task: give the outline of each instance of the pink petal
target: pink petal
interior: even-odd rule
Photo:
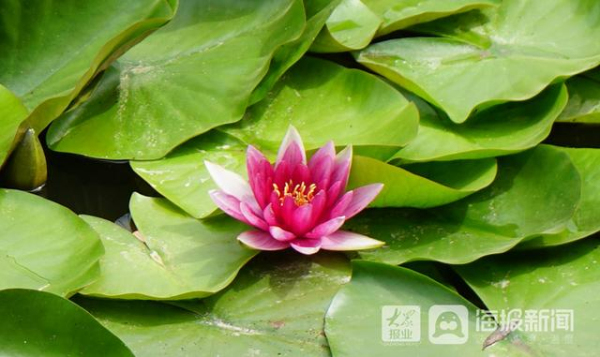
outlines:
[[[242,213],[240,209],[240,202],[238,199],[219,190],[210,190],[209,194],[214,203],[222,210],[227,214],[232,217],[242,222],[250,224],[246,219]]]
[[[324,237],[321,240],[321,248],[326,250],[341,251],[372,249],[383,246],[386,243],[363,235],[351,232],[343,231],[339,231]]]
[[[241,176],[236,173],[226,169],[219,165],[206,161],[205,160],[205,165],[213,180],[223,192],[236,198],[241,201],[244,200],[254,199],[253,193],[249,185]]]
[[[327,195],[324,190],[320,190],[313,199],[311,203],[313,207],[312,218],[311,226],[312,226],[319,222],[322,215],[325,209],[327,201]]]
[[[321,246],[321,239],[314,239],[300,238],[290,242],[291,247],[297,251],[303,254],[307,255],[311,255],[316,253],[320,250]]]
[[[269,203],[263,212],[263,217],[269,226],[275,226],[279,224],[279,223],[276,217],[271,203]]]
[[[351,166],[353,153],[352,146],[348,146],[340,152],[336,157],[335,163],[330,183],[333,182],[342,181],[342,189],[345,189],[346,185],[347,184]]]
[[[247,148],[247,169],[250,186],[259,205],[263,209],[268,203],[272,188],[274,172],[272,166],[263,154],[251,145]]]
[[[295,166],[291,179],[295,184],[299,184],[303,182],[308,186],[312,181],[310,171],[307,165],[303,164],[300,164]]]
[[[304,236],[307,238],[311,238],[315,239],[330,235],[339,230],[345,221],[345,216],[340,216],[327,221],[319,225],[313,229]]]
[[[247,222],[256,227],[262,230],[267,230],[269,226],[262,217],[256,214],[255,210],[251,206],[251,205],[243,201],[240,204],[240,210]]]
[[[330,207],[337,201],[341,194],[343,189],[342,184],[343,184],[341,181],[337,181],[332,184],[327,191],[327,202],[326,207]]]
[[[353,199],[354,192],[353,191],[349,191],[344,194],[335,204],[331,210],[328,218],[332,218],[340,216],[345,216],[346,214],[347,209],[351,203]],[[347,215],[345,219],[348,219]]]
[[[279,220],[283,222],[288,228],[292,226],[294,217],[294,213],[297,207],[293,198],[287,195],[284,199],[279,211],[281,215],[278,215]]]
[[[302,163],[303,164],[307,164],[305,151],[303,143],[299,133],[291,124],[285,136],[279,149],[276,161],[276,168],[280,162],[285,160],[292,166]]]
[[[293,214],[293,218],[290,229],[298,236],[303,236],[308,230],[312,228],[313,223],[312,218],[313,207],[311,203],[305,204],[296,208]]]
[[[373,201],[383,188],[383,184],[373,184],[361,187],[348,192],[353,192],[352,200],[343,213],[346,217],[346,219],[349,219],[364,209],[367,205]]]
[[[237,239],[249,247],[255,249],[260,250],[271,251],[280,250],[288,248],[290,244],[286,242],[281,242],[274,239],[267,233],[262,231],[258,231],[247,231],[240,234]]]
[[[311,158],[308,165],[310,170],[313,182],[317,184],[321,188],[327,188],[330,181],[335,159],[335,148],[333,142],[331,141],[319,149]]]
[[[290,241],[296,238],[294,234],[276,226],[271,226],[273,227],[269,227],[269,231],[272,237],[276,240],[285,242]]]

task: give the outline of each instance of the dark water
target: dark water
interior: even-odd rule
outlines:
[[[87,158],[75,155],[53,152],[44,146],[48,167],[48,181],[39,194],[44,197],[69,208],[78,214],[94,215],[113,221],[129,212],[128,205],[130,197],[133,192],[138,192],[147,196],[160,196],[148,184],[136,175],[127,161],[106,161]],[[46,142],[42,136],[42,142]]]
[[[600,124],[586,124],[564,123],[555,123],[550,136],[546,139],[545,143],[560,146],[588,148],[600,148]]]

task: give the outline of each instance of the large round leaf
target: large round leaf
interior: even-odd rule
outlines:
[[[537,311],[540,321],[546,316],[546,328],[541,322],[535,331],[521,332],[524,345],[535,345],[541,356],[596,356],[600,347],[600,342],[597,338],[597,326],[600,319],[600,281],[598,274],[600,255],[599,241],[595,238],[569,245],[567,249],[560,247],[529,252],[511,253],[495,257],[489,257],[472,264],[457,268],[459,273],[489,308],[499,313],[513,309],[521,312],[521,320],[524,329],[532,320],[524,315],[524,310]],[[550,330],[551,326],[557,327],[557,314],[562,314],[564,326]],[[512,316],[519,318],[518,314]]]
[[[19,130],[19,127],[28,114],[27,110],[16,96],[6,88],[0,84],[0,169],[3,164],[14,144]]]
[[[127,1],[113,0],[87,0],[84,7],[78,0],[24,2],[17,0],[1,0],[0,5],[0,45],[2,52],[0,59],[0,83],[7,87],[21,99],[27,109],[32,112],[30,121],[32,126],[39,132],[63,111],[105,62],[118,51],[122,51],[146,33],[162,25],[173,16],[176,1],[158,0]]]
[[[97,278],[99,272],[98,261],[104,251],[97,234],[82,220],[69,210],[57,204],[31,194],[19,191],[0,189],[0,289],[15,288],[28,288],[46,291],[65,296],[69,295],[87,285]]]
[[[355,261],[353,265],[353,274],[351,282],[342,288],[333,300],[327,314],[325,331],[334,357],[373,356],[387,357],[420,356],[478,357],[483,356],[523,356],[518,351],[518,346],[513,346],[507,341],[502,341],[482,352],[482,345],[489,333],[478,331],[475,326],[477,310],[475,306],[446,287],[429,278],[408,269],[375,263]],[[465,342],[457,344],[437,344],[432,342],[430,335],[436,336],[439,327],[435,306],[445,309],[449,306],[459,306],[456,322],[456,329],[462,333],[460,340]],[[391,330],[413,332],[412,336],[405,334],[406,339],[412,338],[412,342],[395,342]],[[432,318],[435,326],[430,326]]]
[[[407,207],[426,208],[440,206],[461,199],[490,185],[494,180],[497,170],[496,159],[473,160],[444,163],[430,163],[409,165],[407,169],[398,167],[367,157],[354,156],[349,183],[349,187],[353,188],[375,183],[384,183],[384,189],[371,204],[372,207]]]
[[[217,187],[206,168],[204,161],[211,161],[246,177],[246,147],[239,141],[226,134],[216,131],[211,131],[181,146],[161,160],[147,161],[132,161],[131,165],[135,172],[139,175],[155,189],[171,201],[191,215],[197,218],[203,218],[214,212],[217,207],[207,193]]]
[[[595,40],[600,34],[600,3],[594,0],[550,0],[541,2],[533,0],[507,0],[502,2],[497,14],[481,28],[478,40],[471,43],[449,38],[406,38],[381,42],[367,48],[356,56],[359,62],[414,92],[445,111],[453,122],[463,123],[473,111],[501,102],[530,99],[555,80],[576,74],[597,66],[600,62],[600,42]]]
[[[503,104],[482,111],[474,115],[468,122],[461,124],[456,124],[449,120],[446,115],[434,109],[418,97],[406,95],[408,98],[416,103],[419,109],[421,119],[417,137],[406,146],[396,153],[393,159],[411,162],[438,160],[473,159],[510,154],[534,147],[547,137],[551,130],[552,125],[566,105],[568,96],[564,85],[556,85],[549,88],[531,100],[524,102]]]
[[[7,356],[36,357],[90,356],[133,357],[131,351],[115,336],[111,333],[84,310],[72,302],[49,293],[32,290],[12,289],[0,291],[0,314],[2,318],[0,322],[0,355]]]
[[[551,234],[547,234],[525,242],[518,247],[523,248],[533,248],[560,245],[584,238],[600,231],[600,149],[576,149],[562,148],[561,150],[568,155],[582,177],[581,201],[575,213],[565,229],[559,233]]]
[[[330,301],[341,285],[348,281],[350,272],[347,260],[339,255],[320,254],[312,257],[301,256],[293,252],[282,253],[265,253],[243,269],[236,281],[224,291],[214,296],[194,302],[180,303],[183,309],[154,302],[118,302],[84,299],[77,300],[109,329],[118,336],[139,356],[329,356],[329,350],[323,332],[324,316]]]
[[[550,146],[543,146],[517,155],[500,158],[497,178],[491,186],[460,201],[434,210],[371,210],[347,222],[347,228],[386,242],[386,246],[376,250],[359,252],[360,256],[365,259],[395,264],[416,260],[434,260],[452,264],[464,264],[484,256],[503,252],[513,247],[527,237],[537,236],[543,233],[561,231],[568,223],[579,205],[581,182],[578,172],[566,154]]]
[[[315,58],[304,58],[293,67],[277,85],[265,100],[251,107],[242,121],[225,129],[229,133],[260,148],[276,152],[290,124],[294,125],[301,134],[307,149],[317,148],[332,139],[336,145],[379,146],[404,146],[416,136],[418,125],[418,110],[391,86],[374,76],[363,71],[348,69],[334,63]]]
[[[241,267],[258,252],[244,247],[236,240],[238,234],[250,228],[228,217],[222,216],[210,220],[200,221],[188,216],[164,199],[149,198],[134,193],[130,206],[132,216],[139,230],[136,236],[114,224],[99,218],[87,216],[83,218],[99,233],[107,253],[100,261],[102,273],[97,281],[82,291],[83,294],[95,296],[128,299],[168,299],[173,300],[203,297],[221,290],[232,281]]]
[[[299,37],[305,24],[303,6],[301,0],[271,1],[237,1],[183,0],[172,22],[130,50],[105,74],[87,102],[62,116],[50,129],[47,140],[53,150],[109,159],[159,159],[183,142],[214,127],[239,120],[243,114],[252,92],[265,74],[274,51],[281,45]]]

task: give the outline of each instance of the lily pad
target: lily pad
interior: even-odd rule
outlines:
[[[600,261],[600,249],[598,239],[589,239],[569,245],[569,250],[562,247],[539,250],[532,254],[528,252],[512,253],[494,257],[488,257],[469,265],[457,267],[459,273],[490,309],[498,312],[516,310],[512,317],[521,319],[523,329],[527,328],[533,319],[524,317],[524,310],[534,311],[542,319],[547,315],[547,327],[541,324],[525,332],[521,332],[525,345],[534,346],[541,356],[595,356],[600,346],[597,336],[596,329],[600,315],[600,281],[598,277],[598,261]],[[562,324],[555,323],[561,318]]]
[[[490,185],[494,180],[497,170],[496,160],[492,159],[461,161],[448,163],[430,163],[409,165],[410,168],[400,168],[368,157],[354,156],[349,183],[350,189],[374,183],[384,183],[384,188],[375,200],[371,203],[371,207],[405,207],[426,208],[444,205],[461,199]]]
[[[561,122],[594,123],[600,123],[600,78],[596,80],[592,78],[584,76],[577,76],[569,79],[566,83],[569,93],[569,101],[564,111],[557,120]]]
[[[29,193],[12,190],[0,189],[0,289],[23,288],[42,290],[64,296],[68,296],[94,281],[99,276],[98,261],[104,251],[97,234],[82,220],[66,208]]]
[[[382,23],[382,19],[360,0],[343,0],[335,9],[327,20],[326,25],[315,40],[311,47],[311,51],[316,52],[343,52],[361,49],[367,46],[371,41]]]
[[[527,241],[520,245],[519,248],[535,248],[559,245],[572,242],[589,236],[600,231],[600,149],[577,149],[564,148],[560,149],[568,155],[580,174],[582,179],[581,201],[575,213],[565,229],[561,233],[547,234]]]
[[[249,108],[243,120],[236,124],[223,129],[228,133],[267,151],[277,152],[281,140],[290,124],[295,126],[302,136],[307,149],[314,149],[333,139],[336,145],[400,147],[405,145],[416,136],[418,125],[418,111],[414,104],[410,103],[394,88],[376,77],[363,71],[346,68],[328,61],[312,58],[302,58],[280,81],[265,100]]]
[[[401,1],[391,0],[345,0],[336,8],[327,21],[326,26],[319,35],[310,49],[315,52],[341,52],[361,49],[367,46],[373,39],[416,24],[475,9],[496,6],[500,3],[500,0],[405,0]]]
[[[19,99],[15,95],[2,85],[0,85],[0,168],[1,168],[18,138],[19,128],[22,122],[26,119],[28,112]]]
[[[373,356],[458,356],[463,357],[478,356],[524,356],[508,341],[502,341],[482,352],[482,344],[489,333],[476,330],[476,307],[453,291],[431,279],[408,269],[370,262],[354,261],[352,281],[340,290],[333,300],[327,313],[325,331],[334,357]],[[454,333],[457,343],[435,343],[441,326],[437,323],[442,316],[441,311],[451,308],[457,309]],[[408,331],[400,341],[394,341],[393,329],[399,332]],[[442,333],[441,338],[449,335]]]
[[[300,256],[292,251],[287,253],[263,254],[242,270],[241,274],[230,287],[218,294],[199,301],[176,303],[183,308],[152,302],[121,302],[86,299],[76,301],[89,311],[104,325],[123,340],[139,356],[257,356],[330,356],[323,332],[324,316],[331,299],[341,286],[349,280],[349,265],[344,256],[325,254],[309,257]]]
[[[421,119],[417,137],[393,156],[392,160],[399,160],[403,162],[415,162],[439,160],[476,159],[511,154],[529,149],[537,145],[549,135],[553,124],[567,103],[567,88],[563,85],[553,85],[534,98],[525,102],[511,103],[495,106],[477,113],[464,124],[456,124],[449,120],[445,114],[437,111],[418,97],[407,95],[408,99],[415,102],[419,109]]]
[[[238,121],[242,117],[252,93],[266,73],[273,54],[282,45],[301,36],[305,21],[304,9],[301,0],[246,2],[232,0],[215,2],[206,0],[183,0],[180,5],[176,16],[170,23],[127,52],[103,76],[88,101],[62,116],[51,127],[47,137],[48,144],[53,150],[106,159],[130,159],[147,160],[160,158],[180,144],[217,126]]]
[[[495,17],[481,27],[479,40],[471,43],[451,38],[418,37],[389,40],[372,45],[357,54],[357,61],[415,93],[446,112],[452,121],[462,124],[472,113],[495,104],[510,101],[520,101],[532,98],[553,82],[593,68],[600,64],[600,43],[594,39],[600,36],[600,18],[596,15],[600,9],[600,3],[593,0],[581,0],[575,4],[569,0],[550,0],[542,2],[515,0],[507,0],[502,2]]]
[[[49,293],[34,290],[16,289],[0,290],[0,313],[3,317],[0,322],[0,354],[4,356],[58,356],[98,356],[133,357],[132,353],[116,336],[111,333],[82,308],[67,300]]]
[[[136,236],[114,224],[99,218],[87,216],[83,217],[99,234],[105,246],[106,254],[99,262],[103,273],[96,282],[83,290],[81,294],[103,297],[126,299],[179,300],[208,296],[226,287],[235,277],[239,269],[258,253],[240,245],[236,239],[237,235],[249,228],[234,220],[223,216],[210,220],[200,221],[190,217],[163,199],[145,197],[138,194],[133,194],[130,206],[133,218],[139,230]]]
[[[139,175],[155,189],[178,206],[194,217],[203,218],[208,216],[215,211],[217,207],[207,193],[211,190],[217,188],[204,164],[206,160],[215,163],[246,177],[246,146],[236,139],[218,131],[212,131],[184,144],[161,160],[147,161],[132,161],[131,165],[135,172]]]
[[[283,45],[276,51],[270,64],[268,73],[265,76],[262,81],[252,94],[249,104],[254,104],[262,100],[275,85],[284,73],[306,53],[325,24],[329,17],[341,0],[304,0],[304,4],[306,15],[306,24],[302,35],[297,39]]]
[[[0,22],[0,43],[3,53],[0,59],[0,83],[8,88],[20,98],[27,109],[31,112],[30,125],[39,133],[68,106],[71,101],[103,66],[145,34],[161,26],[173,16],[177,2],[172,0],[148,0],[138,1],[98,0],[87,1],[83,8],[80,1],[72,0],[59,2],[48,0],[26,3],[16,0],[3,0],[1,5],[2,11]]]
[[[460,201],[437,209],[426,210],[374,209],[356,217],[347,223],[346,228],[386,242],[386,246],[375,250],[359,252],[361,258],[395,265],[417,260],[433,260],[451,264],[465,264],[487,255],[501,253],[510,249],[526,238],[546,233],[562,231],[574,215],[579,204],[581,185],[581,179],[568,155],[551,146],[541,146],[520,154],[499,158],[497,178],[491,186]]]

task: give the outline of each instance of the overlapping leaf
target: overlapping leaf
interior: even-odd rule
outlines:
[[[504,157],[499,160],[498,176],[491,186],[458,202],[433,210],[371,210],[349,221],[347,228],[387,242],[386,246],[376,250],[360,252],[362,258],[396,265],[412,260],[434,260],[452,264],[464,264],[487,255],[500,253],[509,250],[524,239],[546,233],[554,233],[562,231],[573,216],[579,204],[581,185],[581,179],[569,156],[553,147],[542,146],[518,155]]]
[[[362,49],[368,45],[374,37],[381,36],[420,23],[429,21],[478,8],[483,8],[497,5],[501,2],[497,0],[407,0],[400,1],[388,0],[344,0],[335,10],[327,21],[326,26],[319,35],[310,49],[316,52],[339,52]]]
[[[25,3],[17,0],[3,0],[0,4],[0,45],[2,52],[0,59],[0,83],[9,89],[19,97],[31,114],[30,123],[38,133],[62,112],[100,68],[146,33],[162,25],[172,17],[177,4],[176,0],[145,0],[141,1],[97,0],[89,1],[82,7],[80,1],[72,0],[58,2],[49,0],[30,2]]]
[[[352,165],[349,187],[353,188],[374,183],[384,183],[384,189],[371,204],[372,207],[407,207],[426,208],[439,206],[456,201],[482,189],[491,184],[496,176],[497,166],[495,159],[459,161],[448,163],[433,163],[409,165],[408,169],[397,167],[368,157],[355,156]]]
[[[232,281],[241,267],[258,252],[240,246],[236,239],[237,235],[248,228],[242,224],[227,217],[221,217],[210,220],[200,221],[193,219],[163,199],[154,199],[135,194],[132,198],[130,207],[134,221],[139,229],[138,237],[110,222],[97,218],[88,216],[84,218],[100,235],[106,249],[106,255],[101,260],[102,275],[96,282],[81,292],[87,295],[116,298],[135,299],[176,300],[203,297],[221,290]]]
[[[47,140],[53,150],[109,159],[159,159],[180,144],[217,126],[237,121],[241,118],[252,93],[267,71],[274,52],[282,45],[299,37],[305,24],[303,4],[300,0],[245,2],[235,1],[183,0],[177,14],[170,23],[130,50],[104,74],[88,101],[62,116],[50,129]]]
[[[490,21],[477,28],[477,35],[464,36],[460,39],[415,37],[384,41],[371,46],[357,54],[357,60],[363,64],[422,97],[446,112],[452,121],[462,124],[472,113],[497,103],[529,99],[539,93],[553,81],[591,69],[600,63],[600,43],[594,39],[600,35],[600,3],[593,0],[552,0],[541,2],[535,1],[505,0]]]
[[[508,341],[502,341],[482,352],[483,342],[489,334],[476,329],[476,307],[453,291],[427,277],[404,268],[368,262],[355,261],[353,265],[353,274],[351,282],[342,288],[333,300],[327,314],[325,331],[334,357],[347,357],[373,355],[380,356],[447,356],[467,357],[476,356],[524,356],[518,345],[513,345]],[[435,332],[437,317],[432,325],[429,321],[432,313],[430,309],[437,305],[443,309],[449,306],[462,306],[467,316],[460,315],[456,322],[456,330],[466,337],[464,343],[452,344],[436,344],[430,341]],[[385,333],[386,327],[395,325],[398,331],[405,329],[415,333],[411,337],[418,342],[388,343],[384,341],[391,336]],[[407,308],[411,309],[418,308],[414,315],[398,315],[395,320],[393,315],[383,315],[384,307],[390,309]]]
[[[393,160],[397,159],[406,162],[415,162],[437,160],[449,160],[482,158],[509,154],[525,150],[534,147],[547,137],[551,130],[553,124],[567,103],[567,91],[564,85],[554,85],[529,101],[499,105],[477,113],[468,122],[461,124],[456,124],[449,120],[445,114],[435,110],[421,99],[415,96],[406,96],[418,105],[421,119],[418,134],[416,138],[394,155]]]
[[[520,331],[521,342],[528,350],[537,350],[540,356],[595,356],[600,345],[596,335],[596,328],[600,314],[600,281],[598,275],[600,252],[597,239],[591,239],[569,245],[567,250],[562,247],[531,252],[510,253],[502,256],[490,257],[466,266],[457,268],[460,274],[491,310],[508,312],[514,308],[517,312],[511,316],[521,320],[523,330],[529,324],[530,331]],[[525,316],[525,310],[534,311],[542,323],[538,325],[531,325],[531,316],[528,320]]]
[[[85,299],[77,300],[132,349],[136,355],[145,356],[253,356],[330,356],[323,332],[324,317],[331,300],[341,285],[347,282],[350,274],[349,265],[344,257],[338,255],[322,254],[310,258],[291,253],[264,254],[244,269],[234,283],[226,290],[214,296],[194,302],[178,303],[183,309],[154,302],[115,302]]]
[[[99,274],[98,259],[103,255],[103,248],[97,234],[82,220],[69,210],[57,204],[31,194],[19,191],[0,189],[0,289],[17,288],[28,288],[46,291],[65,296],[70,295],[95,280]]]
[[[563,122],[594,123],[600,123],[600,78],[596,79],[586,76],[577,76],[570,79],[566,82],[569,93],[569,100],[565,109],[557,120]]]
[[[301,134],[307,149],[317,148],[332,139],[338,147],[344,145],[398,147],[406,145],[416,135],[418,124],[418,113],[416,107],[391,86],[374,76],[359,70],[345,68],[332,62],[311,58],[304,58],[295,65],[276,86],[265,100],[250,108],[242,121],[225,129],[228,133],[263,149],[276,152],[289,125],[294,125]]]
[[[600,149],[577,149],[561,148],[560,150],[566,153],[570,158],[581,176],[582,182],[581,201],[575,213],[565,229],[559,233],[547,234],[541,236],[523,243],[519,248],[535,248],[559,245],[567,243],[590,236],[600,230]]]
[[[84,310],[72,302],[49,293],[34,290],[14,289],[0,291],[0,313],[3,317],[0,321],[0,355],[7,356],[35,357],[44,356],[80,356],[101,357],[105,356],[124,357],[133,357],[131,351],[115,336],[106,329]]]

